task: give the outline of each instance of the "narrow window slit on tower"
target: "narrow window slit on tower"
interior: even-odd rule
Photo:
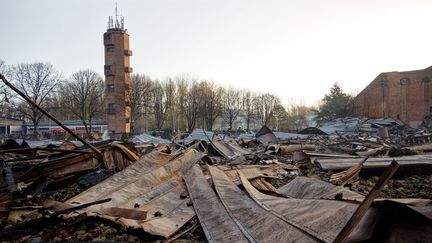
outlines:
[[[107,87],[107,91],[110,92],[114,92],[115,87],[114,84],[108,84]]]
[[[112,104],[108,104],[108,114],[115,114],[115,104],[111,103]]]

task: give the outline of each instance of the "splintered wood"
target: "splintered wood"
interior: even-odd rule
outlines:
[[[337,173],[333,174],[330,178],[330,182],[337,185],[343,185],[345,184],[353,181],[356,180],[360,172],[363,167],[363,164],[366,162],[367,158],[365,159],[356,165],[355,165],[347,170]]]

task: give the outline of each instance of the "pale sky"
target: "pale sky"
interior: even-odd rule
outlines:
[[[116,1],[120,12],[125,18],[125,26],[130,36],[130,46],[133,51],[131,63],[135,73],[141,73],[160,79],[185,73],[223,85],[277,94],[285,103],[291,99],[301,100],[308,104],[313,104],[329,90],[333,83],[338,81],[346,93],[359,92],[381,72],[422,69],[432,65],[432,14],[432,1],[403,0],[308,0],[301,1],[279,0],[123,0],[36,0],[0,0],[0,58],[10,64],[39,61],[50,62],[67,77],[73,72],[89,67],[102,75],[104,66],[103,37],[109,15],[113,15]]]

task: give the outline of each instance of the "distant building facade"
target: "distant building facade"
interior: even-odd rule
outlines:
[[[107,119],[109,132],[118,136],[122,134],[130,134],[130,121],[131,111],[129,94],[130,92],[130,74],[133,70],[130,66],[130,56],[132,56],[132,52],[129,48],[129,37],[124,26],[124,20],[122,16],[119,21],[117,14],[117,7],[115,19],[111,15],[109,18],[107,31],[104,34],[105,62],[104,70],[106,87],[105,91],[107,103]]]
[[[0,117],[0,136],[3,135],[7,136],[10,135],[24,134],[26,132],[25,121],[21,119],[9,117],[4,116],[6,117]]]
[[[60,133],[65,133],[65,130],[54,122],[50,121],[43,121],[38,124],[38,131],[43,135],[54,135]],[[67,120],[61,122],[73,132],[78,135],[85,135],[86,131],[82,121],[80,120]],[[92,129],[90,130],[93,132],[104,133],[107,129],[107,122],[103,120],[92,120],[91,125]],[[23,124],[28,134],[34,133],[34,125],[31,123]],[[86,123],[90,126],[90,121],[87,120]]]
[[[375,118],[384,117],[390,117],[399,119],[411,126],[415,127],[419,125],[425,116],[432,113],[432,66],[425,69],[419,70],[399,72],[387,72],[379,74],[368,86],[355,97],[354,102],[354,115]]]
[[[247,116],[245,112],[244,111],[240,111],[240,112],[236,118],[233,122],[233,126],[232,129],[234,130],[238,130],[238,129],[242,130],[246,130],[247,128]],[[215,120],[213,126],[213,130],[217,131],[218,130],[227,130],[229,129],[229,125],[224,116],[217,116]],[[262,127],[262,123],[259,119],[251,118],[249,124],[249,130],[253,131],[257,131]]]

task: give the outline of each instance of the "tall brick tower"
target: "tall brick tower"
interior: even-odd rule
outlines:
[[[117,15],[117,6],[115,12],[115,16],[109,16],[107,31],[104,34],[105,62],[104,69],[106,88],[105,88],[107,111],[108,131],[117,138],[130,133],[130,116],[131,112],[129,95],[130,91],[130,74],[132,70],[129,59],[133,52],[129,48],[129,37],[124,26],[124,18]]]

